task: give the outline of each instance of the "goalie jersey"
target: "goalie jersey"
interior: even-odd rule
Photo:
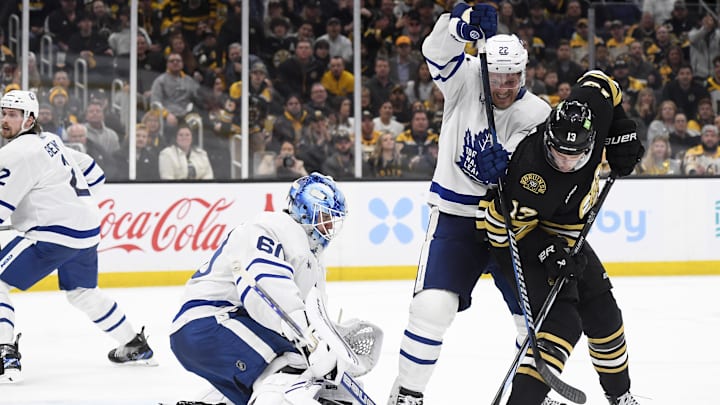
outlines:
[[[249,316],[265,327],[281,333],[280,318],[273,310],[250,286],[240,269],[248,270],[260,286],[288,313],[305,309],[304,301],[311,288],[316,285],[325,293],[325,269],[321,266],[317,257],[311,252],[307,234],[301,226],[285,212],[263,212],[248,222],[239,226],[229,233],[208,262],[204,263],[186,284],[181,309],[175,317],[171,329],[172,334],[190,321],[233,311],[239,308],[246,310]]]
[[[463,170],[463,165],[469,163],[473,154],[492,144],[492,139],[489,129],[483,99],[480,58],[464,53],[464,44],[453,39],[448,33],[449,13],[440,16],[431,33],[423,42],[423,52],[435,84],[440,88],[445,97],[445,102],[439,142],[439,155],[430,190],[429,203],[438,206],[441,212],[466,217],[474,217],[481,197],[485,195],[487,187],[472,180]],[[520,141],[548,116],[550,108],[546,102],[522,88],[514,103],[506,109],[495,109],[494,115],[498,142],[511,153]]]
[[[32,133],[23,134],[13,139],[0,149],[0,224],[11,222],[14,229],[25,234],[26,238],[58,244],[77,249],[92,247],[100,242],[100,212],[92,194],[104,181],[104,174],[91,157],[83,153],[65,147],[62,141],[57,135],[48,132]]]
[[[584,224],[584,218],[597,200],[600,188],[599,184],[604,145],[610,126],[614,119],[627,117],[621,105],[621,93],[617,84],[598,71],[588,71],[575,85],[568,100],[575,100],[587,103],[591,108],[596,135],[593,150],[589,160],[581,169],[570,173],[561,173],[550,165],[546,157],[548,152],[544,142],[545,122],[519,144],[509,165],[504,192],[512,202],[511,214],[513,230],[518,241],[538,226],[550,234],[564,236],[573,247]],[[485,230],[493,247],[507,247],[508,242],[502,213],[498,197],[490,201],[482,201],[478,213],[478,228]]]

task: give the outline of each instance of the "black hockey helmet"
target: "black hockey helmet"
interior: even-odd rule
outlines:
[[[544,135],[544,143],[547,150],[546,156],[550,164],[558,170],[567,171],[560,168],[552,154],[553,149],[560,154],[573,156],[582,155],[571,171],[576,171],[585,165],[591,156],[594,147],[596,132],[593,123],[592,113],[587,104],[577,101],[563,101],[553,110],[547,120]]]

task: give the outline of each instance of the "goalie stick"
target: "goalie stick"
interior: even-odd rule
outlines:
[[[571,401],[582,404],[586,403],[586,396],[584,392],[566,383],[550,370],[546,363],[541,357],[541,352],[538,347],[536,335],[536,328],[531,309],[517,245],[512,225],[508,203],[505,196],[502,178],[498,182],[498,197],[503,215],[510,248],[511,260],[517,288],[520,298],[521,307],[527,330],[535,365],[537,371],[549,387]],[[480,58],[483,89],[483,102],[485,106],[489,130],[494,144],[498,143],[494,119],[494,115],[490,88],[486,46],[486,37],[483,32],[483,38],[477,42],[478,53]]]
[[[607,179],[600,194],[596,202],[588,213],[586,220],[574,245],[571,251],[571,255],[574,256],[578,254],[584,245],[586,238],[609,192],[616,179],[616,175],[612,173]],[[521,358],[524,356],[529,344],[529,336],[527,336],[518,351],[493,400],[492,405],[500,405],[502,399],[517,371]],[[536,327],[540,328],[545,319],[559,292],[567,281],[567,277],[561,277],[556,281],[541,308],[537,316]]]
[[[257,280],[253,276],[248,270],[236,264],[233,269],[239,272],[248,284],[275,313],[285,322],[286,322],[297,336],[305,337],[307,335],[298,324],[262,287],[257,284]],[[352,376],[344,371],[340,381],[343,387],[362,405],[377,405],[367,394]],[[348,350],[336,351],[336,347],[330,346],[332,350],[341,355],[345,355],[345,361],[352,365],[359,365],[359,361],[350,348],[345,345]],[[313,339],[307,339],[309,348],[313,351],[318,342]],[[314,300],[322,300],[316,291]],[[298,347],[299,353],[306,353]],[[309,297],[313,294],[311,289]],[[330,345],[332,341],[326,341]],[[324,302],[322,307],[324,311]]]

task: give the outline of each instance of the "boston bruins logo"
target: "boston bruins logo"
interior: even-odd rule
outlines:
[[[547,189],[546,183],[544,179],[540,175],[533,173],[529,173],[522,176],[520,183],[522,187],[533,193],[540,195],[545,193]]]

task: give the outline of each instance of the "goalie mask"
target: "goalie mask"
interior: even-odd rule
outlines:
[[[340,232],[346,213],[345,197],[331,177],[315,172],[311,174],[300,178],[292,184],[288,196],[288,206],[287,211],[293,219],[303,226],[309,237],[310,247],[313,252],[318,253],[327,246],[329,242]]]
[[[578,101],[563,101],[551,113],[547,120],[544,135],[544,143],[546,150],[546,157],[549,164],[559,171],[564,172],[573,172],[582,168],[589,160],[594,147],[596,132],[594,128],[592,113],[587,105]]]

